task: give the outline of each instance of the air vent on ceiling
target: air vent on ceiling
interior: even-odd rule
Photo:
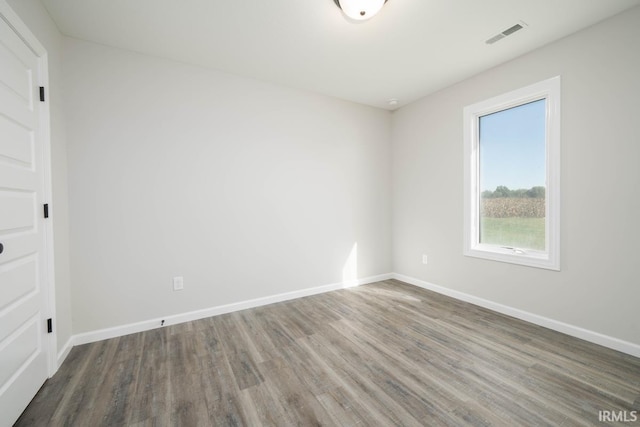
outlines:
[[[500,33],[497,34],[485,41],[486,44],[492,44],[524,28],[525,28],[526,24],[524,22],[520,22],[522,23],[516,24],[505,30]]]

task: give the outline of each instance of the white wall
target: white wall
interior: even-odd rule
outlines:
[[[640,7],[630,11],[423,99],[394,113],[392,120],[392,253],[395,272],[522,310],[631,342],[640,345],[640,290],[637,266],[640,255],[638,218],[640,214],[640,139],[637,123],[640,116],[640,48]],[[556,272],[463,257],[463,130],[462,111],[464,106],[556,75],[562,76],[562,272]],[[429,254],[429,265],[421,265],[422,253]]]
[[[388,112],[130,52],[64,38],[65,110],[67,114],[73,298],[73,331],[79,333],[174,314],[355,279],[355,271],[344,267],[357,243],[357,278],[390,272],[389,165],[390,116]],[[172,292],[172,276],[184,275],[185,290]]]
[[[50,106],[52,182],[51,218],[53,222],[56,314],[55,325],[58,350],[62,350],[72,336],[70,285],[68,201],[66,142],[64,112],[62,106],[63,92],[61,87],[62,71],[62,37],[57,28],[42,5],[38,0],[8,0],[7,2],[25,23],[47,51],[48,58],[50,87],[47,88]]]

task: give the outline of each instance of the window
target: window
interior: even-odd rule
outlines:
[[[556,77],[468,106],[464,110],[465,176],[465,228],[464,255],[548,269],[559,270],[560,170],[560,77]]]

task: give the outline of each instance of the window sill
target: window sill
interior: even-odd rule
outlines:
[[[463,255],[472,257],[514,264],[557,271],[560,271],[560,265],[558,257],[553,257],[547,253],[529,250],[521,250],[517,248],[504,248],[497,246],[480,244],[466,250]]]

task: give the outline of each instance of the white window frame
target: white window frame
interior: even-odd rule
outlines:
[[[558,76],[465,107],[463,112],[464,120],[464,255],[491,260],[560,271],[560,107],[561,86],[560,77]],[[546,247],[545,251],[503,247],[496,245],[483,244],[479,242],[480,206],[479,169],[479,121],[480,117],[542,99],[546,99],[546,189],[545,193],[546,218],[545,237]]]

